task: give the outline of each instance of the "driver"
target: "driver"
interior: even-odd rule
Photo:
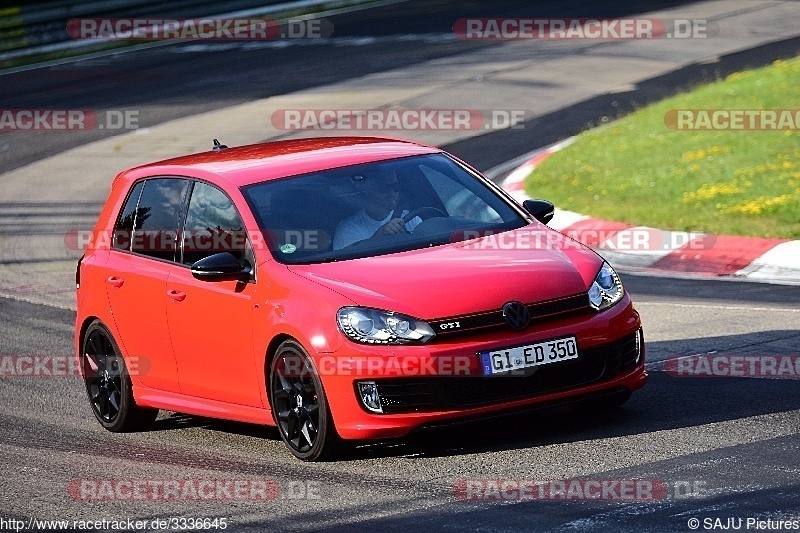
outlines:
[[[339,223],[335,231],[333,242],[333,250],[339,250],[357,242],[386,235],[397,235],[411,232],[422,221],[420,217],[415,217],[405,224],[402,218],[410,212],[397,208],[400,192],[399,183],[394,169],[380,167],[370,173],[366,178],[362,178],[364,186],[362,193],[364,201],[363,208],[353,215]]]

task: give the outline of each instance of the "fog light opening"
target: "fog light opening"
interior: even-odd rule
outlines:
[[[383,409],[381,403],[377,385],[375,382],[358,382],[357,385],[361,402],[369,411],[377,413],[383,413]]]
[[[636,351],[636,365],[640,362],[642,357],[643,337],[643,331],[641,327],[636,334],[636,343],[635,347]]]

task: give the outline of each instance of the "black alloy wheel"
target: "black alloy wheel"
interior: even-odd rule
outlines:
[[[339,443],[327,403],[321,381],[310,357],[300,344],[292,340],[287,340],[279,346],[270,366],[270,401],[274,418],[282,438],[292,453],[301,460],[312,461],[326,459],[333,456]]]
[[[100,321],[94,321],[87,329],[84,336],[82,354],[82,373],[93,414],[104,428],[113,432],[128,432],[143,428],[154,421],[158,413],[157,409],[143,408],[136,405],[132,391],[130,377],[124,360],[110,332]]]

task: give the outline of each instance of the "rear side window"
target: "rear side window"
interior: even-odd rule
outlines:
[[[182,263],[189,265],[210,255],[221,252],[230,252],[245,266],[249,266],[247,235],[242,221],[233,203],[222,191],[211,185],[201,182],[196,182],[192,191],[184,227]]]
[[[144,181],[137,182],[130,192],[116,223],[113,238],[113,248],[121,250],[130,250],[131,240],[137,212],[137,208],[142,190],[144,185]]]
[[[128,205],[134,201],[137,184],[128,199],[118,222],[118,226],[115,230],[115,248],[127,250],[160,259],[175,261],[178,247],[178,234],[187,192],[190,184],[188,180],[173,178],[147,179],[143,184],[137,204],[132,208]],[[116,237],[119,228],[119,235],[125,235],[125,226],[132,226],[131,238],[128,243]]]

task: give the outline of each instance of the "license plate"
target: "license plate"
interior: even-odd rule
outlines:
[[[483,371],[484,375],[502,374],[517,370],[560,362],[578,358],[577,342],[575,337],[565,337],[539,343],[480,353]]]

